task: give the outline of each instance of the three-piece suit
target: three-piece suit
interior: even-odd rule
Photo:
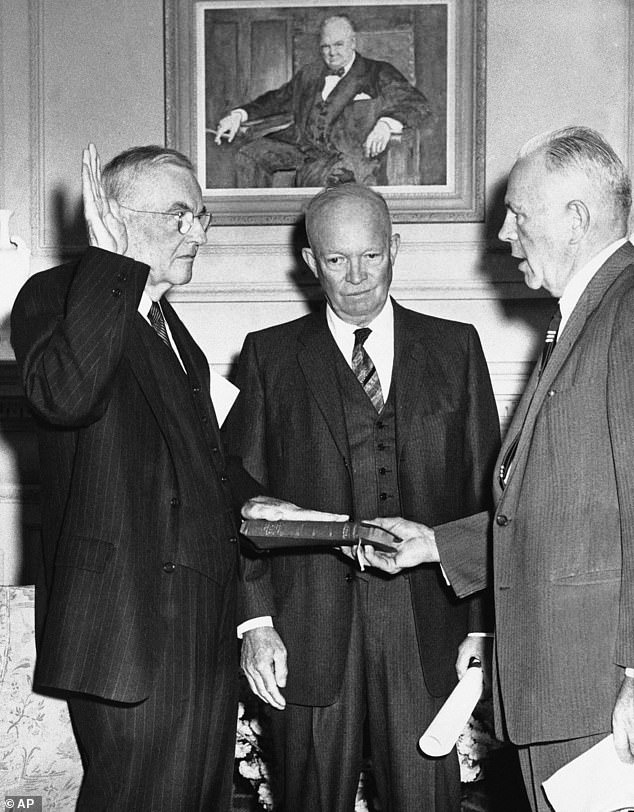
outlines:
[[[365,157],[364,141],[380,117],[390,117],[409,127],[421,127],[430,113],[428,101],[395,67],[386,62],[369,59],[357,53],[350,69],[324,101],[322,95],[327,69],[322,61],[307,64],[298,70],[288,82],[276,89],[267,92],[243,106],[250,120],[286,113],[292,116],[292,124],[288,129],[250,142],[241,147],[236,157],[240,186],[270,186],[272,173],[280,169],[296,169],[296,186],[316,186],[331,185],[338,179],[376,185],[387,181],[380,176],[383,156]]]
[[[236,503],[259,490],[224,454],[209,391],[209,369],[205,357],[167,301],[161,304],[185,370],[137,309],[148,275],[148,266],[110,252],[90,247],[78,262],[37,274],[29,279],[18,296],[12,315],[12,339],[27,398],[36,418],[39,439],[42,498],[43,567],[36,592],[38,653],[34,684],[38,689],[63,691],[69,702],[87,768],[79,808],[197,809],[230,807],[236,715],[236,660],[235,625],[237,554]],[[137,749],[139,735],[148,746]],[[232,471],[239,482],[232,489]]]
[[[485,507],[498,439],[498,421],[488,373],[476,331],[471,326],[422,315],[394,304],[394,362],[391,387],[382,411],[378,414],[333,340],[324,311],[246,336],[237,375],[241,392],[225,425],[229,449],[242,457],[243,465],[272,495],[306,507],[348,514],[357,520],[393,515],[434,523],[474,513]],[[392,579],[359,568],[339,551],[279,550],[267,556],[244,557],[240,621],[270,615],[288,651],[287,709],[273,714],[281,731],[280,771],[285,774],[285,810],[321,808],[306,804],[306,787],[311,786],[327,812],[351,808],[359,774],[364,715],[368,717],[373,748],[372,758],[384,809],[431,808],[456,809],[455,790],[438,787],[446,779],[460,788],[455,751],[436,772],[417,750],[418,737],[456,681],[454,666],[458,647],[470,629],[482,630],[481,601],[456,602],[436,566],[422,566]],[[318,710],[337,707],[340,720],[320,749]],[[299,734],[289,714],[316,711]],[[305,789],[291,786],[294,777]]]

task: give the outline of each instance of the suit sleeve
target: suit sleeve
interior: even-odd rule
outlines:
[[[607,406],[611,448],[615,469],[621,533],[621,577],[618,621],[615,654],[615,662],[622,666],[634,667],[634,466],[632,462],[634,451],[634,341],[634,292],[630,289],[628,295],[623,297],[615,317],[609,350],[608,363]]]
[[[267,92],[261,95],[254,100],[241,106],[247,113],[249,120],[268,117],[269,116],[293,112],[293,106],[294,84],[296,80],[297,73],[291,80],[280,87]]]
[[[470,452],[474,461],[473,468],[474,510],[470,515],[445,523],[434,528],[441,564],[455,594],[461,599],[486,589],[490,584],[490,537],[492,494],[492,478],[496,456],[499,450],[499,421],[488,370],[478,337],[474,330],[469,374],[470,408],[469,422]],[[480,619],[482,631],[490,622],[487,607]],[[476,630],[476,618],[472,617],[469,628]]]
[[[420,128],[432,115],[432,108],[426,97],[416,88],[392,65],[386,62],[379,62],[375,80],[377,85],[377,98],[379,102],[376,118],[387,117],[393,118],[405,125],[414,128]]]
[[[147,278],[148,267],[129,258],[95,248],[89,248],[82,257],[70,279],[69,287],[56,281],[68,268],[38,274],[27,281],[16,299],[11,318],[11,338],[28,401],[38,415],[53,425],[75,427],[90,424],[102,416],[107,406],[111,385],[121,359]]]
[[[492,504],[492,478],[494,466],[500,445],[499,420],[488,368],[477,332],[473,328],[470,332],[469,353],[469,376],[468,381],[470,409],[468,417],[468,453],[471,457],[472,484],[473,490],[473,508],[480,512],[485,511],[487,516]],[[487,578],[480,588],[479,593],[470,603],[469,618],[469,631],[490,631],[493,626],[493,616]],[[485,573],[488,568],[485,552],[484,559]],[[450,582],[456,591],[454,583],[450,576]]]
[[[223,426],[224,441],[228,452],[240,460],[245,472],[264,487],[268,488],[269,480],[266,455],[266,409],[263,385],[253,336],[247,335],[241,352],[236,383],[240,392]],[[255,554],[245,543],[242,550],[242,562],[240,582],[240,602],[238,620],[239,624],[254,617],[271,616],[275,615],[268,556]]]

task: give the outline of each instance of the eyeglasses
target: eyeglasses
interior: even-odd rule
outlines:
[[[164,212],[145,210],[138,210],[119,203],[119,207],[136,213],[151,214],[174,217],[178,217],[178,222],[177,226],[179,233],[185,235],[190,231],[194,223],[194,219],[198,219],[201,226],[205,233],[208,229],[212,220],[212,212],[207,211],[204,207],[199,214],[195,214],[190,210],[184,210],[172,212]]]

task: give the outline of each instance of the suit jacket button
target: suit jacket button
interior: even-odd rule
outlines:
[[[496,521],[497,525],[502,527],[507,526],[510,521],[510,520],[507,516],[503,514],[500,514],[496,516]]]
[[[547,392],[547,395],[549,398],[554,396],[556,393],[554,389],[552,389]]]
[[[351,583],[354,579],[354,576],[349,573],[345,575],[345,579],[347,583]]]
[[[236,544],[238,541],[237,537],[233,536],[229,538],[229,542],[233,544]]]
[[[163,571],[167,573],[172,573],[175,571],[176,565],[172,562],[165,562],[163,565]]]
[[[116,298],[120,297],[122,293],[122,291],[118,288],[114,288],[111,292],[112,296]]]
[[[176,497],[173,497],[170,501],[170,503],[171,507],[175,508],[180,507],[181,503],[180,499]]]

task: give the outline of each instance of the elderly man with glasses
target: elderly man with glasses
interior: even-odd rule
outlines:
[[[85,768],[78,810],[226,810],[230,808],[237,704],[236,571],[238,552],[237,507],[260,488],[224,453],[209,392],[209,363],[163,294],[190,281],[195,256],[206,240],[211,217],[188,158],[162,147],[136,147],[114,158],[102,171],[93,144],[85,152],[82,172],[85,212],[91,245],[77,261],[33,276],[20,291],[12,315],[12,340],[26,393],[37,421],[41,462],[43,559],[37,589],[37,689],[62,693],[68,701]]]

